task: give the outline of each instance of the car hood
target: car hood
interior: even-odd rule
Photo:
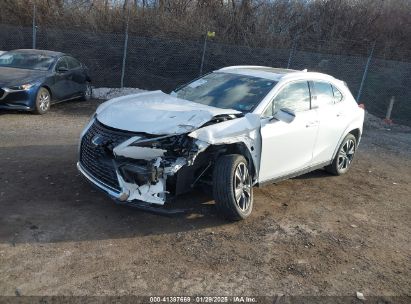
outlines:
[[[192,102],[187,100],[177,98],[159,91],[149,92],[125,96],[110,100],[102,104],[96,111],[97,119],[104,125],[118,129],[135,132],[142,132],[150,134],[159,135],[178,134],[190,132],[198,128],[218,115],[240,114],[242,112],[232,109],[223,109]]]
[[[0,87],[6,87],[20,85],[32,82],[37,80],[42,77],[43,77],[48,73],[46,71],[23,69],[4,67],[0,67]]]

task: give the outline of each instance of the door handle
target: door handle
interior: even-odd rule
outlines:
[[[339,112],[335,115],[338,117],[340,117],[344,116],[344,113],[343,112]]]

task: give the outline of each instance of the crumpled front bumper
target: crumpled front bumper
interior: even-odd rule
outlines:
[[[168,151],[160,148],[132,144],[136,141],[151,141],[151,139],[145,139],[145,135],[114,129],[101,124],[97,119],[93,118],[88,125],[82,135],[79,150],[80,157],[77,168],[91,183],[114,199],[125,203],[140,202],[161,206],[165,204],[168,199],[178,192],[176,186],[179,179],[178,171],[187,165],[191,165],[197,154],[201,152],[198,142],[192,144],[192,140],[187,141],[194,147],[193,154],[189,153],[184,157]],[[173,149],[178,146],[170,139],[177,136],[165,136],[152,139],[156,142],[169,139],[173,142]],[[205,149],[207,144],[200,148]]]
[[[77,168],[88,181],[96,187],[101,190],[108,194],[108,195],[114,199],[121,201],[126,201],[128,197],[128,195],[127,194],[122,192],[118,192],[112,189],[107,185],[100,181],[96,179],[89,173],[87,171],[80,163],[81,162],[77,162]]]
[[[191,209],[171,208],[160,208],[163,206],[154,206],[151,204],[141,201],[136,202],[134,201],[127,201],[128,195],[125,193],[112,190],[110,187],[101,182],[96,179],[90,174],[81,166],[80,162],[77,162],[77,167],[79,171],[93,186],[109,195],[116,203],[116,204],[130,206],[146,212],[168,216],[173,216],[183,214]]]

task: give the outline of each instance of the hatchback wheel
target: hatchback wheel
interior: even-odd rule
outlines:
[[[331,165],[327,166],[326,169],[329,172],[335,175],[341,175],[347,172],[351,165],[356,151],[357,145],[355,136],[349,133],[345,138],[340,146],[338,151]]]
[[[51,101],[51,97],[50,93],[46,88],[42,87],[38,90],[38,91],[36,99],[35,109],[35,113],[41,115],[46,113],[50,108]]]
[[[242,155],[233,154],[220,157],[215,164],[213,176],[213,194],[217,209],[224,217],[230,220],[236,221],[244,219],[251,214],[253,206],[253,197],[252,180],[247,161]]]

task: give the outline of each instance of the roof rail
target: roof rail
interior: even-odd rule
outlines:
[[[230,66],[221,68],[220,70],[227,70],[236,69],[247,68],[252,69],[252,68],[256,69],[267,68],[273,68],[271,67],[265,66],[261,66],[245,65],[239,65],[235,66]]]

